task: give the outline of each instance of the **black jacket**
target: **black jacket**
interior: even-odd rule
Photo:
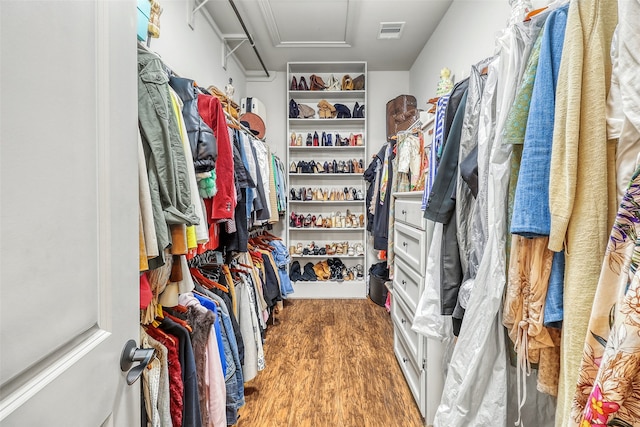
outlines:
[[[190,144],[196,173],[206,172],[214,169],[217,156],[217,141],[211,129],[206,124],[201,117],[198,111],[197,96],[198,94],[193,80],[171,76],[169,83],[170,85],[181,99],[183,103],[183,107],[182,112]]]

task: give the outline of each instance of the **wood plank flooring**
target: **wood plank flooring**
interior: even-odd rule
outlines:
[[[367,299],[357,300],[290,300],[285,302],[284,308],[278,316],[279,323],[268,327],[265,346],[266,368],[253,380],[245,385],[246,404],[240,411],[239,427],[423,427],[424,423],[393,353],[393,335],[391,319],[386,310]]]

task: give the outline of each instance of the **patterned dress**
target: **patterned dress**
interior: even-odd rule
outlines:
[[[603,425],[628,427],[640,425],[640,276],[638,269],[640,262],[640,167],[635,172],[620,206],[609,240],[595,297],[572,411],[572,419],[580,427],[599,426]]]

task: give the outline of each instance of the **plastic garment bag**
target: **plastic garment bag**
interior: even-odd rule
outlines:
[[[452,329],[450,317],[441,315],[440,272],[443,227],[443,223],[435,223],[432,240],[429,248],[425,278],[425,287],[418,304],[412,326],[412,330],[425,336],[436,340],[443,341],[452,336]]]

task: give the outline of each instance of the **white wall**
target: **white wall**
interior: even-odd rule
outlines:
[[[386,103],[397,96],[403,94],[410,94],[409,75],[408,71],[376,71],[367,73],[369,77],[368,94],[368,104],[365,109],[368,119],[368,153],[370,156],[378,152],[386,140]]]
[[[269,72],[273,76],[268,79],[248,79],[246,86],[246,96],[258,98],[265,105],[266,111],[266,129],[265,138],[272,152],[285,161],[287,150],[286,119],[288,116],[288,101],[286,97],[286,72]]]
[[[411,68],[410,73],[410,91],[417,98],[419,106],[424,108],[424,103],[429,99],[435,96],[436,89],[440,74],[440,70],[444,67],[448,67],[454,75],[454,81],[458,81],[469,75],[470,66],[493,54],[495,34],[506,27],[510,9],[509,3],[505,0],[454,0],[450,7]]]
[[[223,90],[229,78],[233,78],[233,84],[236,89],[233,98],[238,104],[245,95],[246,80],[243,72],[232,56],[228,59],[227,70],[222,69],[222,54],[223,44],[221,39],[211,26],[207,11],[202,9],[196,13],[194,31],[190,28],[187,22],[188,9],[186,0],[163,0],[161,4],[163,11],[160,20],[160,38],[151,40],[150,48],[161,56],[165,63],[181,76],[195,80],[199,86],[206,87],[213,85]]]

